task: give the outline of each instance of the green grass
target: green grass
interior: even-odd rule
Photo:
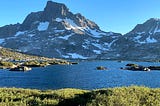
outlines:
[[[92,91],[76,89],[69,89],[51,90],[47,90],[41,91],[43,90],[29,89],[7,88],[0,88],[0,106],[160,106],[160,89],[154,89],[145,87],[132,86],[128,87],[113,88],[94,90]]]

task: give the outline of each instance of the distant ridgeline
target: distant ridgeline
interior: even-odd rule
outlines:
[[[69,10],[64,4],[48,1],[46,6],[43,11],[35,12],[30,13],[25,19],[22,24],[7,25],[0,28],[0,45],[4,47],[15,49],[25,53],[35,54],[38,55],[50,57],[70,59],[109,59],[132,60],[160,60],[160,36],[159,38],[160,32],[160,19],[152,18],[142,24],[138,24],[133,30],[126,34],[122,36],[123,35],[119,33],[109,32],[105,32],[101,30],[97,24],[87,19],[79,13],[75,14],[69,11]]]

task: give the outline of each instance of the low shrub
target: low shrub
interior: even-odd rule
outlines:
[[[27,89],[7,88],[0,88],[0,106],[160,106],[160,89],[154,89],[145,87],[131,86],[129,87],[110,88],[104,89],[94,90],[92,91],[76,89],[70,89],[50,90],[46,90],[44,91],[32,89]]]

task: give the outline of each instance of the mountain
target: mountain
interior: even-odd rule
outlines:
[[[116,48],[116,52],[119,53],[121,59],[127,59],[132,60],[130,59],[136,60],[134,59],[141,60],[156,60],[160,59],[160,25],[160,19],[152,18],[142,24],[138,24],[133,30],[121,37],[115,43],[115,45],[118,45],[114,48]]]
[[[34,54],[43,56],[60,58],[79,59],[91,59],[100,58],[100,54],[104,54],[103,53],[107,54],[105,58],[110,58],[111,53],[113,57],[117,57],[114,53],[112,49],[113,43],[122,35],[118,33],[109,32],[105,32],[101,30],[97,24],[87,19],[79,13],[75,14],[69,11],[69,10],[64,4],[58,3],[52,1],[48,1],[46,6],[43,11],[35,12],[30,13],[25,19],[22,24],[8,25],[1,27],[0,28],[0,45],[4,47],[15,49],[22,52]]]
[[[160,32],[160,19],[150,18],[152,19],[147,20],[146,22],[142,24],[138,24],[133,30],[126,34],[126,36],[130,38],[131,39],[132,39],[136,42],[140,44],[149,44],[156,43],[160,41],[160,36],[159,38]]]
[[[13,25],[7,25],[0,28],[0,46],[17,50],[21,52],[38,55],[50,57],[70,59],[110,59],[133,60],[160,60],[160,45],[159,47],[160,41],[160,19],[152,18],[148,20],[142,24],[138,24],[135,28],[125,35],[121,35],[120,33],[109,32],[105,32],[101,30],[97,24],[87,19],[82,15],[80,13],[74,14],[71,12],[69,10],[64,4],[58,3],[52,1],[48,1],[46,6],[43,11],[35,12],[30,13],[25,19],[22,24],[18,23]]]

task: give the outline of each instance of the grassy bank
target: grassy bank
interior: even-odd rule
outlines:
[[[68,89],[52,90],[48,90],[44,91],[40,90],[22,89],[12,88],[0,88],[0,106],[160,106],[160,89],[154,89],[143,87],[132,86],[130,87],[125,87],[104,89],[89,91],[85,90],[73,89]]]

